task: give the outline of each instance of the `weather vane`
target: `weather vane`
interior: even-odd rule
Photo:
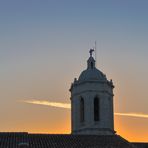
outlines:
[[[93,51],[94,53],[94,49],[90,49],[90,51],[89,51],[91,58],[92,56]]]

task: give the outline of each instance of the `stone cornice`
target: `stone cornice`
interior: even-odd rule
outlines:
[[[112,96],[114,96],[114,94],[112,93],[107,92],[109,91],[104,91],[92,90],[84,90],[86,91],[82,91],[78,93],[74,93],[71,95],[75,96],[79,95],[77,96],[84,94],[82,93],[91,92],[97,92],[106,93]]]

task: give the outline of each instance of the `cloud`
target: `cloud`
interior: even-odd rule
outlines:
[[[148,114],[138,113],[114,113],[115,115],[122,116],[134,117],[143,118],[148,118]]]
[[[55,107],[69,109],[71,108],[71,105],[67,103],[66,105],[66,103],[52,102],[47,101],[35,100],[25,100],[21,101],[21,102],[33,104],[42,105],[50,106]]]
[[[71,107],[72,106],[68,103],[64,103],[54,102],[39,100],[22,100],[21,102],[32,104],[41,105],[43,105],[55,107],[67,109],[70,109]],[[118,112],[114,113],[114,115],[121,116],[131,117],[144,118],[148,118],[148,114],[138,113],[118,113],[120,112],[116,113]]]

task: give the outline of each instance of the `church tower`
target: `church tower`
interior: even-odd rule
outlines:
[[[109,82],[106,77],[101,71],[97,69],[95,65],[95,61],[92,55],[93,50],[91,48],[90,52],[90,56],[88,60],[87,61],[87,69],[82,72],[79,77],[77,81],[76,77],[73,82],[70,89],[71,95],[71,118],[72,134],[79,134],[98,135],[111,135],[115,133],[114,128],[114,121],[113,100],[113,90],[114,86],[111,79]]]

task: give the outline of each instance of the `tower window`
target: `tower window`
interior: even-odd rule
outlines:
[[[81,96],[80,103],[80,122],[84,122],[84,100]]]
[[[93,62],[91,62],[91,69],[93,69]]]
[[[99,109],[100,106],[99,99],[100,98],[96,97],[94,99],[94,121],[99,121],[100,115],[100,107]]]

